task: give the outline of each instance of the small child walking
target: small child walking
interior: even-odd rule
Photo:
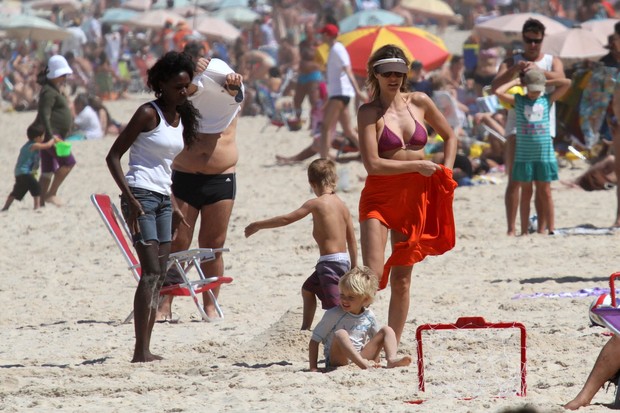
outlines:
[[[533,184],[535,182],[536,198],[540,203],[537,232],[544,233],[547,229],[549,234],[553,234],[555,225],[554,218],[554,206],[551,191],[551,181],[558,180],[558,167],[553,145],[553,140],[550,134],[550,123],[549,110],[552,104],[566,93],[571,83],[570,79],[562,78],[547,80],[543,71],[536,69],[531,70],[497,88],[496,93],[500,100],[509,104],[514,105],[517,124],[515,154],[511,174],[513,180],[521,184],[522,190],[520,205],[521,235],[527,235],[529,231],[529,223],[530,205],[533,192]],[[514,95],[507,93],[510,88],[520,85],[527,86],[527,93],[523,95]],[[545,93],[546,86],[552,86],[556,89],[551,94]]]
[[[379,327],[373,312],[367,308],[372,302],[378,287],[377,278],[368,267],[356,267],[345,274],[339,282],[340,298],[340,305],[325,312],[324,316],[314,329],[309,345],[309,366],[311,371],[318,371],[318,361],[319,343],[323,343],[326,368],[342,366],[352,362],[361,368],[378,367],[377,361],[381,350],[384,349],[387,364],[387,368],[402,367],[409,365],[412,360],[411,356],[397,357],[398,344],[394,330],[388,326]]]
[[[323,309],[327,310],[339,305],[338,281],[353,266],[357,266],[357,242],[350,212],[342,200],[336,195],[335,191],[337,180],[336,167],[333,161],[325,159],[316,159],[308,166],[308,177],[309,183],[316,197],[307,201],[298,209],[285,215],[278,216],[268,219],[251,223],[245,229],[245,236],[248,237],[260,230],[285,226],[295,222],[311,214],[313,219],[313,236],[319,247],[320,257],[313,273],[305,282],[302,287],[303,311],[302,330],[310,329],[313,321],[317,303],[316,296],[321,301]]]
[[[34,209],[40,208],[41,204],[41,188],[35,175],[39,168],[40,162],[40,150],[48,149],[61,139],[55,138],[43,143],[45,135],[45,129],[42,125],[36,124],[32,124],[27,129],[27,134],[28,142],[21,147],[14,171],[15,177],[15,183],[12,191],[7,199],[2,210],[7,212],[14,200],[21,201],[26,193],[30,192],[34,200]]]

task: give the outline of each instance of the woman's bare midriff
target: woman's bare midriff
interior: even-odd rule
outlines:
[[[408,161],[425,160],[425,154],[423,149],[415,150],[401,148],[397,149],[383,152],[379,153],[381,158],[402,161]]]
[[[173,160],[172,169],[181,172],[207,174],[211,175],[215,174],[230,173],[235,171],[235,167],[238,160],[238,151],[235,136],[236,133],[235,128],[230,128],[222,133],[208,134],[198,133],[197,141],[193,143],[190,148],[186,148]]]

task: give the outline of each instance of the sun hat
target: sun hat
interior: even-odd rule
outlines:
[[[325,34],[332,37],[337,37],[339,32],[339,28],[336,25],[332,24],[327,24],[324,26],[319,31],[320,34]]]
[[[73,73],[66,59],[61,55],[53,55],[49,60],[47,66],[48,70],[47,75],[47,79],[55,79],[60,77],[64,75],[68,75]]]
[[[375,72],[379,74],[389,72],[408,73],[408,67],[406,63],[403,59],[399,58],[385,58],[377,61],[373,64],[373,68]]]
[[[543,92],[545,89],[546,78],[543,72],[539,70],[534,69],[526,72],[523,77],[523,81],[524,85],[528,87],[528,91],[539,92]]]

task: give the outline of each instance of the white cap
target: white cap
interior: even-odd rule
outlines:
[[[50,79],[55,79],[64,75],[68,75],[73,73],[73,72],[65,58],[61,55],[53,55],[48,61],[47,65],[48,69],[47,78]]]

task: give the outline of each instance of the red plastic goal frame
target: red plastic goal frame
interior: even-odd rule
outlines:
[[[422,333],[427,330],[443,330],[466,329],[499,329],[516,328],[520,330],[520,345],[521,349],[520,353],[521,379],[521,392],[516,395],[525,397],[527,388],[526,379],[526,344],[527,336],[525,327],[522,323],[516,322],[504,322],[492,323],[488,322],[482,317],[459,317],[455,323],[439,324],[428,324],[420,325],[416,330],[417,351],[418,361],[418,369],[419,391],[425,391],[424,363],[423,352]]]
[[[615,308],[617,307],[617,300],[615,286],[615,280],[620,277],[620,272],[615,272],[610,275],[609,283],[610,289],[611,302],[611,306]]]

